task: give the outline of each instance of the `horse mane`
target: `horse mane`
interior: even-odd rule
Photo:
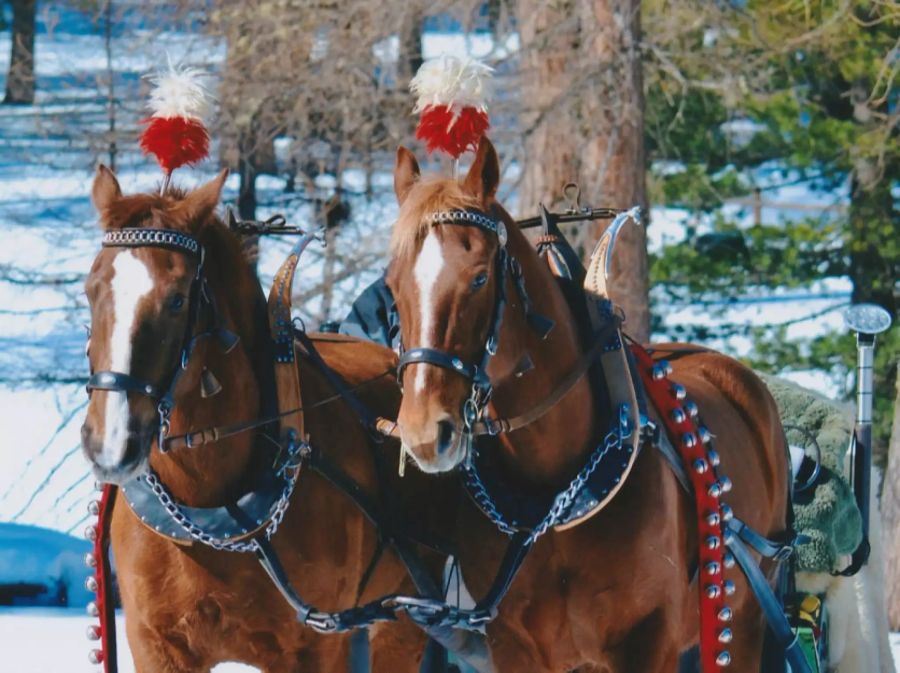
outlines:
[[[418,243],[427,233],[431,224],[425,220],[425,214],[446,210],[459,210],[479,207],[479,202],[475,197],[465,192],[462,186],[457,180],[436,176],[429,176],[419,179],[409,192],[399,211],[398,218],[393,230],[390,245],[392,255],[400,258],[413,254]]]

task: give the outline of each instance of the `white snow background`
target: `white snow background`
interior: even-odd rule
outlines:
[[[0,467],[0,521],[34,526],[76,535],[85,524],[93,482],[79,448],[79,431],[85,402],[84,326],[89,320],[80,282],[99,246],[99,229],[88,197],[95,164],[104,159],[105,100],[94,83],[107,72],[101,26],[88,15],[42,3],[36,49],[38,98],[36,106],[0,106]],[[80,609],[2,608],[0,614],[0,671],[14,673],[72,672],[97,670],[86,662],[88,647],[83,634],[89,620]],[[200,65],[214,71],[224,55],[224,46],[197,32],[172,30],[162,36],[144,29],[139,2],[123,26],[129,33],[114,40],[114,70],[122,106],[120,124],[135,126],[146,89],[140,78],[163,65],[166,51],[175,62]],[[770,324],[793,320],[788,336],[804,336],[842,327],[839,309],[847,303],[850,287],[847,281],[830,281],[765,297],[751,297],[712,316],[696,306],[657,306],[668,323],[731,323]],[[71,538],[63,544],[49,532],[0,524],[0,579],[12,576],[21,581],[69,578],[71,604],[82,605],[87,599],[81,586],[80,554],[86,546]],[[343,227],[336,246],[352,246],[383,256],[396,209],[391,191],[390,164],[374,177],[376,199],[354,197],[352,221]],[[426,58],[450,51],[489,57],[515,53],[519,45],[514,37],[497,46],[486,34],[427,33],[423,42]],[[136,146],[120,146],[117,173],[125,191],[153,190],[161,176],[156,164],[139,154]],[[648,234],[651,250],[682,239],[691,214],[677,209],[653,208]],[[768,191],[767,199],[830,206],[845,196],[821,193],[801,184]],[[372,280],[375,270],[341,282],[334,319],[342,317],[354,295]],[[261,275],[266,283],[284,256],[287,243],[265,241],[261,250]],[[786,372],[796,381],[826,392],[836,392],[827,372]],[[209,160],[198,169],[178,171],[177,182],[190,186],[212,177],[217,167]],[[280,178],[264,177],[257,181],[261,200],[277,201],[285,185]],[[322,279],[320,256],[303,265],[298,289]],[[751,348],[748,340],[736,337],[710,344],[739,356]],[[10,35],[0,34],[0,88],[9,63]],[[352,170],[341,177],[345,188],[362,192],[365,176]],[[293,223],[304,224],[311,216],[311,206],[299,205],[285,213]],[[373,60],[396,57],[396,40],[387,40],[376,49]],[[758,181],[786,182],[778,167],[769,167],[755,176]],[[764,221],[778,221],[801,215],[772,209],[764,211]],[[323,175],[316,184],[327,197],[335,179]],[[750,212],[729,205],[727,210],[749,223]],[[234,199],[238,180],[229,179],[226,198]],[[132,671],[127,650],[120,653],[123,671]],[[247,670],[230,664],[216,671]],[[506,193],[508,204],[515,205],[515,194]],[[261,208],[261,218],[277,210]],[[516,165],[506,166],[509,176],[516,173]],[[701,234],[710,222],[700,220]]]

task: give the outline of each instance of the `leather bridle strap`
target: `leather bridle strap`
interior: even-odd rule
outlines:
[[[580,357],[575,366],[539,404],[523,413],[513,417],[503,418],[483,418],[475,423],[472,430],[474,435],[493,435],[512,432],[535,422],[560,402],[587,373],[605,351],[610,338],[615,336],[619,327],[619,320],[614,320],[592,338],[594,345]],[[379,416],[375,423],[376,428],[381,434],[395,438],[400,438],[399,428],[396,422]],[[505,379],[496,384],[498,388],[510,379]]]
[[[169,427],[169,418],[174,401],[174,391],[186,366],[196,341],[194,330],[200,318],[202,301],[207,300],[204,275],[204,249],[196,238],[188,234],[171,230],[147,228],[130,228],[105,232],[102,241],[102,247],[123,247],[128,248],[151,247],[170,249],[196,258],[197,268],[190,287],[188,303],[188,317],[183,338],[180,359],[169,377],[165,392],[161,386],[138,379],[127,372],[103,371],[93,373],[89,379],[86,388],[89,395],[94,390],[141,394],[149,397],[157,403],[159,417],[158,444],[160,451],[165,451],[165,440]]]
[[[154,400],[158,400],[163,396],[155,385],[145,382],[125,373],[110,371],[101,371],[91,376],[87,385],[88,391],[99,390],[142,394]]]

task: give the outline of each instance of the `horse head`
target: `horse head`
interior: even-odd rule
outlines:
[[[392,259],[386,279],[395,297],[400,318],[404,348],[399,377],[405,393],[398,419],[403,445],[424,472],[441,472],[453,469],[466,457],[466,423],[471,420],[472,404],[487,400],[474,400],[480,385],[487,381],[483,366],[485,350],[497,351],[499,298],[504,290],[504,278],[499,259],[506,241],[506,225],[512,221],[495,199],[500,173],[497,153],[486,138],[481,143],[468,174],[462,179],[420,178],[418,165],[412,154],[402,146],[398,151],[393,185],[401,208],[391,241]]]
[[[218,322],[204,264],[206,230],[215,225],[224,230],[213,214],[228,172],[224,171],[204,186],[186,193],[172,189],[163,194],[123,195],[117,180],[110,170],[100,165],[93,184],[92,197],[104,233],[103,246],[94,261],[85,285],[91,313],[91,331],[88,353],[92,375],[88,387],[91,397],[82,432],[82,448],[100,480],[122,483],[146,467],[154,440],[161,439],[169,424],[176,386],[189,366],[189,357],[200,337],[222,327],[212,324]],[[200,372],[191,371],[189,377],[199,381]]]

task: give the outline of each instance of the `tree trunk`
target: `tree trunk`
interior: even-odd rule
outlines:
[[[523,51],[523,102],[529,106],[526,115],[526,153],[519,209],[530,213],[542,202],[550,207],[559,207],[564,183],[575,180],[581,188],[582,204],[626,208],[639,204],[648,222],[643,135],[643,97],[640,52],[640,6],[638,0],[572,0],[567,3],[546,3],[535,0],[519,0],[519,13]],[[640,341],[647,341],[650,329],[645,228],[628,225],[622,231],[614,253],[610,283],[612,299],[625,311],[627,332]],[[578,225],[568,232],[575,249],[586,259],[608,222]]]
[[[7,79],[4,104],[33,104],[35,95],[34,54],[37,0],[11,0],[13,11],[11,59]]]
[[[891,631],[900,630],[900,379],[898,379],[890,444],[888,454],[888,462],[884,480],[881,507],[883,526],[883,537],[886,547],[885,553],[886,561],[885,584],[889,622]]]

